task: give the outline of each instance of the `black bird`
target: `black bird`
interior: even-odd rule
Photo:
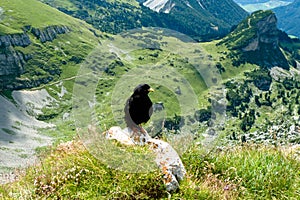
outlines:
[[[149,92],[153,92],[154,90],[147,84],[140,84],[135,88],[133,93],[127,101],[124,109],[125,115],[125,121],[127,125],[127,127],[131,128],[133,130],[140,129],[143,133],[144,131],[139,125],[143,124],[141,123],[146,123],[150,118],[153,112],[152,103],[148,95]]]

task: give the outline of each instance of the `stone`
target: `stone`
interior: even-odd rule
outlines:
[[[164,110],[164,106],[163,102],[156,102],[158,103],[154,103],[153,106],[153,111],[155,112]]]
[[[256,32],[256,37],[251,40],[247,46],[242,49],[247,52],[250,51],[256,51],[260,49],[262,43],[263,44],[271,44],[275,49],[278,48],[279,40],[279,38],[277,26],[277,19],[274,13],[266,17],[258,22],[257,22],[256,26],[257,34]]]
[[[0,36],[0,47],[4,47],[17,46],[26,47],[30,45],[31,43],[29,36],[25,33],[19,33],[17,34],[12,34]]]
[[[154,139],[150,137],[146,130],[138,131],[133,131],[129,128],[122,129],[117,126],[111,128],[105,132],[105,137],[110,140],[115,140],[125,145],[148,145],[155,155],[155,162],[162,172],[165,186],[167,191],[170,192],[176,191],[179,187],[179,183],[185,178],[186,172],[185,168],[177,152],[173,149],[171,145],[164,141],[158,139]]]
[[[48,41],[54,41],[52,40],[56,39],[57,35],[62,34],[64,34],[70,32],[70,29],[66,26],[60,26],[54,25],[56,26],[49,26],[43,29],[34,28],[34,26],[31,30],[31,33],[35,36],[43,43],[44,43]]]
[[[19,74],[23,73],[24,69],[25,61],[24,55],[22,52],[16,51],[11,47],[7,47],[3,48],[3,53],[0,53],[0,75],[6,75]]]

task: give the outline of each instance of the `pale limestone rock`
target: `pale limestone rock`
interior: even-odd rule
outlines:
[[[157,165],[161,170],[164,176],[164,182],[166,186],[167,191],[176,191],[179,187],[179,182],[185,178],[186,172],[185,168],[179,156],[176,151],[172,148],[170,144],[161,140],[151,138],[145,130],[141,131],[133,132],[130,128],[126,128],[122,130],[120,127],[112,127],[105,133],[107,139],[111,139],[116,140],[121,143],[127,145],[149,145],[150,149],[154,152],[155,156],[155,161]]]

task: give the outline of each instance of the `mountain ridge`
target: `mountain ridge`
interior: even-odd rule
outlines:
[[[9,148],[18,144],[33,153],[40,152],[41,163],[28,168],[20,176],[20,180],[0,187],[0,198],[53,199],[73,198],[88,199],[218,199],[258,199],[263,198],[274,199],[298,199],[300,184],[298,156],[300,139],[300,72],[299,67],[292,65],[290,60],[300,61],[300,41],[292,39],[277,29],[275,14],[269,11],[255,13],[243,21],[224,39],[205,42],[198,42],[177,38],[178,34],[164,34],[165,29],[153,29],[149,32],[146,28],[125,34],[111,35],[98,31],[83,21],[66,16],[52,8],[48,18],[54,15],[59,22],[39,21],[39,12],[46,13],[45,6],[38,7],[37,1],[29,0],[21,1],[36,10],[29,15],[18,0],[5,1],[8,9],[15,11],[6,13],[10,20],[16,14],[21,15],[14,21],[0,23],[1,30],[5,30],[4,39],[7,43],[0,47],[2,53],[9,48],[21,53],[32,56],[24,65],[25,72],[15,78],[30,81],[37,81],[41,78],[53,78],[47,82],[28,85],[31,90],[13,91],[14,87],[1,92],[0,100],[8,103],[0,104],[0,110],[5,111],[0,118],[0,135],[10,139],[1,139],[1,156],[12,161],[15,167],[21,159],[33,158],[24,149]],[[141,147],[126,148],[118,143],[108,143],[121,149],[116,168],[107,165],[80,142],[78,130],[83,130],[88,139],[96,142],[95,149],[96,153],[114,153],[111,149],[99,144],[102,134],[91,126],[77,127],[90,116],[99,128],[107,128],[123,122],[123,105],[135,86],[134,78],[137,74],[142,75],[137,81],[149,81],[157,93],[150,98],[160,105],[147,127],[153,133],[160,131],[157,136],[186,149],[186,145],[176,143],[179,136],[191,146],[181,156],[189,177],[180,183],[180,190],[168,194],[162,183],[162,173],[158,171],[147,173],[127,173],[117,169],[124,163],[124,153],[144,156],[148,149]],[[35,140],[40,145],[42,141],[33,134],[24,141],[24,132],[29,133],[34,119],[24,124],[20,118],[23,113],[36,119],[55,124],[55,127],[39,129],[39,133],[55,142],[51,147],[34,149],[36,145],[27,147],[27,141]],[[278,67],[267,58],[280,53],[288,60],[288,68]],[[83,95],[83,100],[74,105],[72,98],[74,92],[90,94],[91,102]],[[80,63],[84,66],[88,65],[100,75],[91,73],[77,75]],[[54,30],[65,25],[68,30],[62,34],[53,34]],[[93,20],[83,9],[81,14],[87,20]],[[208,88],[203,78],[210,83],[215,83],[216,87]],[[132,51],[124,52],[127,46],[138,48]],[[222,77],[209,76],[211,71],[216,72]],[[122,24],[121,14],[125,11],[120,8],[120,16],[116,18]],[[115,28],[111,21],[107,21],[108,28]],[[77,120],[73,118],[75,108],[78,112]],[[109,46],[101,39],[106,39],[111,44],[118,44]],[[190,141],[185,132],[193,134]],[[248,53],[255,56],[245,60]],[[289,148],[297,145],[298,151]],[[98,151],[99,146],[104,147],[104,151]],[[111,156],[102,156],[107,159],[111,161]],[[37,29],[44,34],[37,33],[33,28]],[[4,81],[3,86],[12,84]],[[194,95],[196,104],[191,103]],[[205,140],[208,138],[219,138],[215,140]],[[75,83],[80,87],[74,90]],[[216,120],[222,117],[221,124]],[[180,87],[183,83],[188,89]],[[93,49],[97,44],[100,49]],[[70,10],[75,9],[71,3]],[[82,105],[87,109],[80,109]],[[15,111],[22,109],[22,113]],[[7,176],[0,174],[0,178]]]
[[[300,0],[294,0],[294,2],[286,6],[284,6],[273,9],[277,16],[279,20],[278,21],[278,26],[286,32],[291,35],[294,35],[300,38],[300,29],[299,27],[300,19],[299,15],[300,11]]]
[[[274,12],[270,11],[256,11],[238,25],[236,29],[224,38],[223,38],[219,44],[225,44],[229,48],[233,50],[230,56],[238,57],[236,65],[245,62],[249,62],[257,64],[263,67],[270,68],[280,65],[279,66],[285,69],[289,69],[289,65],[287,60],[281,50],[279,44],[280,31],[277,27],[277,19]]]
[[[205,1],[195,0],[191,0],[184,2],[174,0],[166,1],[162,0],[148,1],[138,1],[139,5],[122,1],[108,2],[96,2],[86,1],[84,5],[78,0],[67,0],[72,5],[72,9],[60,4],[57,1],[43,0],[42,1],[64,12],[73,16],[84,20],[91,24],[96,28],[102,31],[115,34],[127,30],[144,27],[158,27],[167,28],[181,32],[190,36],[197,40],[209,40],[223,36],[229,33],[231,27],[247,16],[247,13],[231,0],[221,1],[217,2],[209,0]],[[160,5],[159,10],[164,11],[161,12],[154,11],[143,5],[147,5],[155,10],[155,5]],[[168,7],[164,9],[164,5]],[[97,12],[94,11],[96,7]],[[169,9],[171,5],[172,9]]]

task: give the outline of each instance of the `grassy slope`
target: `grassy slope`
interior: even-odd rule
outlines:
[[[180,190],[170,195],[172,199],[268,199],[274,198],[281,199],[298,199],[300,194],[299,162],[295,160],[295,153],[288,153],[282,149],[260,145],[247,145],[243,146],[213,151],[208,154],[199,146],[194,146],[181,156],[188,173],[187,179],[182,182]],[[110,198],[133,199],[168,199],[168,195],[165,191],[159,171],[146,174],[130,174],[117,171],[108,168],[95,158],[84,148],[79,141],[60,145],[54,150],[48,151],[38,166],[30,167],[20,181],[0,187],[2,198],[23,199],[37,198],[86,199],[105,199]],[[133,52],[132,56],[136,53],[145,59],[141,61],[137,60],[136,63],[146,62],[161,63],[166,53],[160,51],[158,57],[153,58],[153,51],[145,49],[142,53]],[[243,72],[249,70],[252,66],[241,68],[235,68],[231,66],[233,74],[228,72],[223,74],[224,81],[236,77],[244,78]],[[213,42],[200,45],[215,57],[222,56],[222,53],[216,53],[216,47]],[[115,68],[114,72],[122,75],[124,68]],[[176,55],[173,59],[179,59],[177,66],[183,64]],[[134,67],[124,62],[127,68]],[[103,88],[98,91],[106,92]],[[187,78],[189,73],[184,73]],[[223,61],[224,66],[227,61]]]
[[[246,63],[239,66],[238,67],[232,66],[232,60],[228,58],[230,51],[223,45],[216,45],[219,41],[213,41],[202,45],[204,49],[214,57],[216,63],[219,62],[224,68],[226,72],[222,72],[223,83],[230,82],[239,86],[236,88],[246,87],[252,91],[252,95],[250,97],[250,102],[242,103],[241,106],[237,106],[238,116],[233,116],[227,112],[227,120],[223,132],[228,136],[232,134],[237,134],[239,139],[242,135],[246,134],[248,139],[258,142],[268,142],[274,144],[287,143],[291,142],[296,143],[299,141],[299,136],[295,136],[295,138],[290,137],[289,128],[293,125],[298,126],[299,108],[296,102],[299,102],[299,94],[297,93],[297,89],[299,82],[299,78],[298,73],[294,73],[292,81],[294,85],[292,87],[288,87],[286,83],[284,83],[284,76],[279,80],[273,80],[269,91],[261,91],[255,86],[248,75],[244,74],[253,72],[253,70],[260,69],[260,66],[253,64]],[[255,122],[249,130],[241,130],[241,124],[244,118],[249,112],[250,109],[255,110]],[[290,45],[289,48],[296,52],[299,47],[297,42],[286,44],[286,46]],[[272,132],[274,126],[278,126],[283,127],[283,130]],[[267,99],[266,101],[268,95],[270,95],[271,106],[266,105]],[[234,89],[234,91],[238,91],[238,95],[243,97],[241,89]],[[258,105],[255,100],[255,97],[259,97],[259,101],[263,105]],[[263,75],[259,75],[256,79],[260,79]],[[243,111],[245,103],[247,108]],[[284,73],[290,74],[289,70]],[[281,43],[281,47],[285,45],[284,43]],[[227,108],[231,104],[227,103]],[[227,92],[230,90],[227,86]],[[277,138],[278,135],[282,135]],[[291,70],[298,71],[293,69]]]
[[[59,107],[55,106],[51,108],[44,109],[44,115],[38,116],[42,118],[49,119],[53,123],[58,123],[56,130],[40,130],[44,134],[54,136],[59,140],[64,140],[72,139],[75,134],[72,121],[61,122],[62,115],[66,112],[70,112],[72,92],[74,80],[81,63],[90,52],[92,51],[104,34],[94,29],[89,25],[82,21],[69,16],[55,9],[36,0],[2,0],[1,7],[5,10],[3,19],[0,23],[1,27],[0,34],[9,34],[21,32],[23,27],[28,25],[37,28],[42,28],[55,25],[64,25],[70,28],[71,32],[62,35],[58,35],[56,39],[50,42],[42,43],[30,33],[28,34],[32,42],[29,46],[24,48],[20,47],[16,47],[15,49],[24,53],[32,55],[32,59],[27,62],[25,66],[25,72],[17,79],[22,80],[38,80],[44,77],[52,77],[54,81],[40,85],[37,89],[46,88],[50,95],[58,100]],[[58,74],[49,74],[48,69],[57,69],[62,72]],[[66,88],[67,92],[63,97],[59,97],[62,87]],[[99,36],[98,38],[91,30],[97,33]]]
[[[181,183],[181,190],[171,195],[173,199],[220,199],[224,198],[235,199],[239,198],[243,199],[276,198],[298,199],[300,184],[298,169],[299,165],[291,155],[286,156],[278,149],[261,146],[251,146],[218,152],[212,152],[208,155],[204,154],[201,148],[197,147],[192,148],[181,157],[188,171],[188,178]],[[51,156],[44,156],[41,164],[28,169],[26,174],[20,181],[0,187],[0,198],[24,199],[37,198],[58,198],[67,199],[74,198],[85,199],[114,198],[130,199],[134,198],[162,198],[167,199],[167,195],[161,183],[161,177],[158,171],[151,174],[127,174],[109,169],[93,157],[80,144],[76,143],[69,145],[61,145],[57,149],[46,153]],[[79,24],[74,21],[75,32],[60,37],[54,41],[53,46],[64,47],[64,51],[71,51],[70,56],[74,53],[83,51],[83,57],[93,46],[92,34],[84,29],[79,29]],[[193,69],[188,67],[182,58],[175,55],[172,58],[179,71],[189,80],[194,88],[198,88],[197,94],[200,102],[204,101],[205,88],[194,75]],[[226,66],[226,72],[222,74],[224,81],[235,77],[244,78],[243,72],[252,69],[252,64],[239,68],[232,67],[229,60],[223,60],[222,65]],[[151,62],[155,64],[163,64],[167,52],[159,52],[158,57],[153,57],[153,50],[144,51],[137,54],[144,57],[144,62]],[[222,52],[227,50],[223,47],[216,47],[213,42],[200,45],[218,61],[223,56]],[[172,107],[173,102],[169,100],[167,90],[163,88],[157,91],[163,95],[156,100],[170,102],[168,115],[172,115],[177,112],[178,107]],[[60,78],[69,78],[75,75],[78,66],[71,64],[64,67]],[[64,122],[54,132],[48,133],[62,139],[70,129]],[[55,85],[44,86],[53,96],[60,99],[57,95],[61,88]],[[112,89],[117,80],[110,82],[104,81],[111,86],[107,88],[102,88],[99,83],[99,91],[104,93]],[[71,92],[72,85],[72,81],[63,81],[64,86]],[[124,69],[116,68],[115,72],[122,75]],[[129,69],[135,66],[125,62],[125,66]],[[70,99],[70,93],[61,100]],[[83,30],[83,35],[78,37],[79,30]],[[136,60],[135,65],[141,64],[142,61]],[[71,121],[69,127],[74,127]],[[68,46],[67,39],[72,45]],[[75,132],[69,133],[72,137]],[[61,117],[62,111],[57,116]],[[208,104],[203,102],[203,106]],[[65,23],[69,23],[68,19]]]
[[[181,184],[180,190],[170,195],[171,199],[270,199],[274,198],[279,199],[299,199],[300,195],[299,187],[300,183],[299,170],[300,165],[291,152],[264,146],[248,145],[250,146],[237,147],[220,151],[215,151],[205,154],[200,148],[196,146],[192,148],[182,156],[183,161],[188,173],[188,177]],[[7,199],[35,199],[39,198],[60,199],[112,199],[116,198],[123,199],[168,199],[168,195],[165,191],[159,170],[146,174],[130,174],[108,168],[88,153],[80,142],[72,142],[60,145],[57,149],[47,152],[41,164],[37,166],[29,168],[26,174],[18,181],[14,183],[0,187],[0,197]]]
[[[208,103],[206,96],[207,88],[201,76],[191,64],[187,62],[185,58],[179,55],[165,51],[145,49],[140,50],[136,50],[120,56],[118,62],[113,62],[110,64],[102,65],[98,63],[98,66],[105,68],[105,73],[101,74],[101,78],[98,83],[97,96],[98,103],[97,110],[99,114],[100,124],[104,126],[103,128],[112,126],[113,125],[118,125],[119,121],[123,121],[122,112],[125,101],[131,94],[134,87],[139,83],[148,81],[152,83],[151,85],[156,88],[157,91],[151,95],[153,102],[163,102],[165,107],[167,117],[173,117],[175,114],[180,115],[182,114],[174,91],[178,85],[183,84],[179,77],[169,72],[172,70],[189,82],[195,93],[196,100],[198,100],[201,108],[206,107]],[[159,45],[163,48],[166,46],[176,47],[175,43],[176,39],[172,38],[164,37],[153,39],[147,38],[144,40],[141,35],[136,35],[136,39],[132,39],[131,43],[137,43],[140,45],[144,43],[153,43]],[[155,71],[149,72],[149,76],[137,83],[133,80],[127,84],[130,77],[126,78],[129,74],[134,72],[138,66],[145,66],[149,65],[158,68],[156,69],[162,73]],[[188,44],[184,44],[190,48],[180,50],[184,56],[186,51],[194,52],[192,51],[198,48],[199,53],[195,56],[202,57],[202,69],[211,69],[210,62],[206,57],[205,51],[200,51],[201,46],[195,44],[195,46],[191,48]],[[123,88],[124,91],[115,100],[113,106],[118,107],[113,110],[111,106],[114,98],[113,93],[120,91],[116,87],[119,82],[126,80],[124,84],[130,86],[129,88]],[[190,110],[194,110],[198,107],[193,108],[187,104],[187,99],[180,105]],[[115,45],[125,49],[127,48],[118,43],[116,38]],[[113,119],[113,114],[119,118],[115,121]],[[126,57],[130,57],[130,61],[126,60]],[[194,112],[189,112],[190,115],[194,115]],[[168,80],[170,84],[166,84]],[[95,59],[99,61],[101,59]]]
[[[22,28],[27,25],[30,25],[34,27],[39,28],[45,27],[51,25],[74,25],[75,19],[60,12],[44,4],[43,4],[36,0],[1,0],[1,6],[4,10],[5,17],[1,23],[1,27],[0,32],[3,34],[7,34],[17,32],[22,32]],[[37,12],[38,10],[43,12]]]

